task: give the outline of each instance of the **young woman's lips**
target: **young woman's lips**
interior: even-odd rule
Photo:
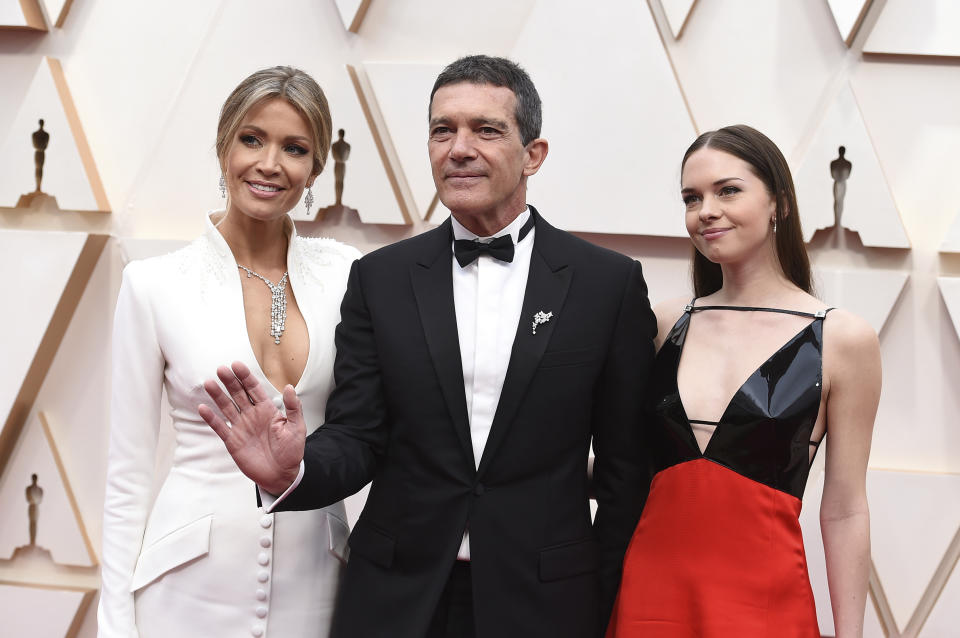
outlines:
[[[715,240],[721,237],[727,233],[731,229],[727,228],[712,228],[701,231],[701,235],[705,240],[710,241]]]
[[[259,182],[246,182],[248,189],[255,197],[263,199],[271,199],[280,195],[283,189],[275,185]]]

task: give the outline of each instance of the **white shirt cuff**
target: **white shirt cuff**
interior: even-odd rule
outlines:
[[[272,513],[275,507],[285,499],[301,482],[305,472],[305,465],[303,460],[301,460],[297,477],[289,487],[280,495],[276,496],[268,492],[258,485],[257,487],[260,495],[262,505],[266,513]]]

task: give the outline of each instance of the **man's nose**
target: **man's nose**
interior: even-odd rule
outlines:
[[[471,133],[460,130],[456,134],[452,141],[449,154],[452,160],[460,160],[469,159],[475,155],[475,147],[473,141],[473,137]]]

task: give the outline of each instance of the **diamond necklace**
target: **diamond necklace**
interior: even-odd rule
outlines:
[[[279,345],[281,337],[285,329],[286,307],[287,303],[286,298],[285,289],[288,278],[288,272],[285,272],[279,282],[275,284],[261,275],[246,267],[238,264],[238,267],[246,272],[248,278],[255,277],[264,282],[269,288],[272,294],[271,309],[271,327],[270,334],[275,340],[275,344]]]

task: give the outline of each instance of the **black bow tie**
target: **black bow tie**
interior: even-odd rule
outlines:
[[[476,239],[459,239],[454,241],[454,255],[462,269],[474,262],[480,255],[485,254],[504,262],[512,262],[514,257],[514,246],[510,233],[496,238],[488,242],[481,242]],[[528,232],[533,228],[534,222],[532,213],[518,233],[518,241],[522,241]]]

